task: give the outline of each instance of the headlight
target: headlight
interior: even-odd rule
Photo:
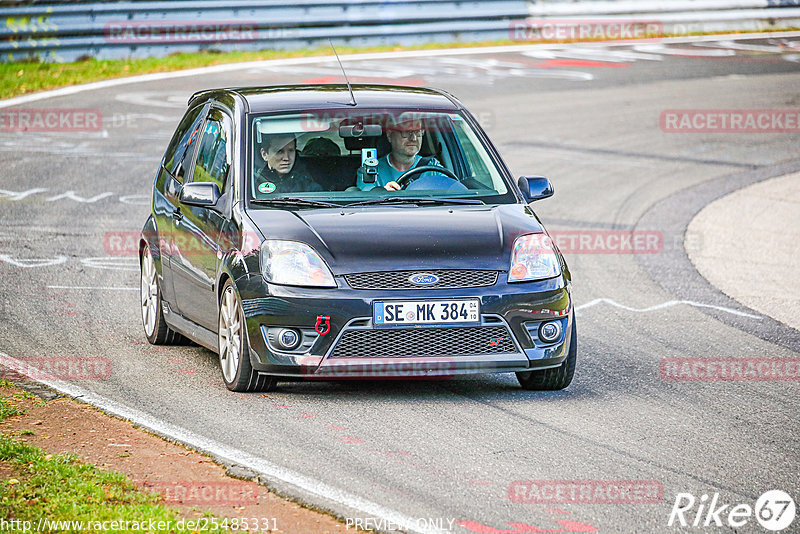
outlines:
[[[551,278],[561,274],[559,262],[550,237],[542,233],[522,236],[517,238],[512,249],[511,263],[509,274],[509,282],[527,281]]]
[[[336,283],[329,268],[317,253],[307,244],[293,241],[265,240],[260,247],[260,259],[262,274],[268,282],[285,285],[321,287],[336,287]]]

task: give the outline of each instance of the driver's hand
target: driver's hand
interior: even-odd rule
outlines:
[[[395,181],[390,181],[383,187],[388,191],[397,191],[401,190],[401,188],[399,184]]]

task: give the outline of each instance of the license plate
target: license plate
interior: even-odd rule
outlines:
[[[373,322],[376,326],[385,325],[445,324],[456,323],[476,323],[480,321],[479,299],[461,299],[463,300],[409,301],[395,301],[375,302]]]

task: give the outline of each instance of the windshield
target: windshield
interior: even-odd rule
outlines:
[[[250,157],[247,188],[250,199],[259,204],[286,205],[289,200],[299,205],[313,206],[309,201],[375,205],[381,202],[364,202],[385,198],[385,202],[422,202],[431,199],[461,201],[472,198],[473,203],[512,203],[516,200],[477,134],[461,114],[450,112],[423,112],[411,110],[367,110],[359,109],[253,116],[250,125]]]

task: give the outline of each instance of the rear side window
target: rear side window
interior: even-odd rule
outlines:
[[[212,108],[203,130],[196,158],[192,182],[212,182],[217,184],[221,192],[224,191],[226,180],[230,166],[231,156],[231,121],[224,113]]]
[[[185,163],[176,175],[176,171],[178,164],[182,162],[187,163],[191,160],[192,146],[197,137],[197,131],[202,121],[203,115],[201,112],[205,106],[200,105],[190,109],[184,116],[175,132],[165,153],[164,160],[164,166],[169,173],[181,182],[185,171]]]

